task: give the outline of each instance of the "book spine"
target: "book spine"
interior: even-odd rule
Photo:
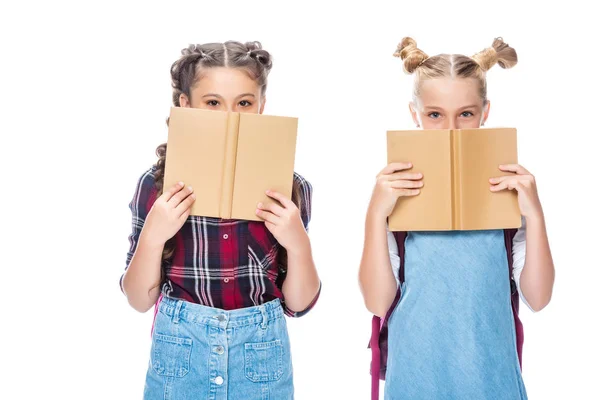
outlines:
[[[452,211],[452,230],[459,230],[462,228],[461,213],[461,162],[461,137],[460,130],[451,130],[450,138],[451,142],[451,169]]]
[[[226,130],[225,153],[224,159],[220,207],[220,217],[226,219],[230,219],[231,215],[233,200],[233,194],[237,153],[237,148],[239,132],[239,124],[240,114],[235,112],[229,112],[228,117],[227,126]]]

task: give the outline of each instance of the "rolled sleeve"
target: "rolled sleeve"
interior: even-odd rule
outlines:
[[[154,167],[145,172],[139,179],[132,199],[129,205],[132,215],[132,230],[128,237],[129,243],[129,250],[126,257],[125,269],[121,275],[119,282],[121,290],[123,292],[123,279],[137,248],[141,232],[145,222],[148,213],[156,199],[157,193],[155,185]]]
[[[298,311],[294,311],[290,309],[286,306],[285,302],[284,301],[282,305],[284,310],[285,315],[286,315],[293,318],[298,318],[303,316],[307,314],[315,305],[316,304],[321,292],[321,287],[322,285],[320,281],[319,286],[319,288],[317,293],[311,302],[304,310]]]
[[[309,223],[311,219],[312,199],[312,195],[313,189],[311,184],[299,174],[294,173],[294,180],[298,186],[299,190],[300,214],[305,229],[308,233],[309,227]],[[316,294],[308,306],[304,310],[298,311],[293,311],[286,306],[285,301],[282,302],[283,308],[286,315],[293,318],[297,318],[305,315],[314,307],[317,302],[321,292],[322,283],[319,281],[319,288]]]

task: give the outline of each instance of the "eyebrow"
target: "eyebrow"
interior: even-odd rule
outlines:
[[[202,98],[211,97],[216,97],[222,99],[223,97],[217,94],[211,93],[209,93],[204,95],[203,94]],[[236,97],[236,99],[248,96],[255,97],[256,97],[254,94],[250,93],[245,93]]]

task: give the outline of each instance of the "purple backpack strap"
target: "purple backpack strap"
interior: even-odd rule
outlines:
[[[388,321],[400,298],[401,293],[399,288],[395,298],[383,321],[380,317],[373,316],[372,323],[372,333],[369,346],[372,352],[371,367],[371,400],[379,400],[379,380],[385,380],[387,365],[388,335]],[[512,255],[513,239],[517,231],[516,229],[504,229],[505,246],[507,253],[509,278],[511,285],[511,300],[516,332],[518,359],[522,367],[523,329],[523,325],[518,315],[519,309],[519,295],[512,274],[513,259]],[[400,283],[404,283],[404,260],[405,248],[404,246],[407,232],[392,232],[397,243],[400,258],[399,279]]]

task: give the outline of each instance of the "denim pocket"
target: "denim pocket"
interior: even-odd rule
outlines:
[[[245,374],[248,379],[253,382],[266,382],[279,380],[283,374],[283,347],[280,339],[268,342],[248,343],[245,344]]]
[[[188,338],[169,336],[155,333],[152,345],[151,361],[153,370],[159,375],[170,377],[183,377],[189,372],[190,366],[190,360],[192,344],[192,339]]]

